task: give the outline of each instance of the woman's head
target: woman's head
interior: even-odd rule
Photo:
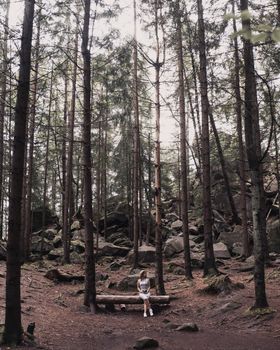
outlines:
[[[139,275],[139,277],[141,280],[145,278],[147,278],[147,272],[144,270],[142,270]]]

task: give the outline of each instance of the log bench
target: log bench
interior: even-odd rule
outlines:
[[[99,304],[111,305],[118,304],[143,304],[143,300],[137,295],[97,295],[96,298],[96,303]],[[169,304],[170,302],[170,296],[168,295],[162,295],[158,296],[156,295],[150,297],[149,300],[152,304]]]

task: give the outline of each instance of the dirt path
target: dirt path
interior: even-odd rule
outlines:
[[[280,294],[279,290],[280,274],[278,268],[269,269],[268,294],[270,305],[276,312],[272,314],[262,316],[258,315],[250,316],[246,315],[246,311],[253,303],[253,283],[249,274],[240,274],[236,273],[232,262],[228,262],[227,270],[232,279],[244,283],[246,288],[227,295],[214,296],[202,295],[196,292],[202,287],[204,282],[199,271],[195,273],[195,281],[191,284],[186,282],[182,276],[167,275],[166,288],[168,293],[178,297],[169,307],[156,311],[154,317],[143,318],[141,306],[130,306],[126,312],[118,311],[112,313],[104,311],[96,315],[89,314],[82,306],[82,296],[76,292],[83,288],[83,284],[56,284],[44,277],[47,267],[41,267],[37,264],[25,265],[22,272],[22,298],[23,322],[25,330],[30,322],[36,321],[35,335],[39,348],[62,350],[118,350],[133,349],[136,340],[143,336],[150,336],[158,340],[160,345],[159,349],[170,350],[241,350],[245,349],[280,350],[280,328],[279,324]],[[195,333],[178,332],[168,327],[168,322],[179,325],[188,322],[195,322],[199,328],[199,332]],[[123,267],[118,275],[112,273],[111,280],[119,279],[128,274],[128,267]],[[4,264],[0,263],[0,287],[4,292]],[[0,298],[0,320],[4,320],[4,300],[2,292]],[[105,282],[98,282],[98,292],[113,293],[105,288]],[[81,266],[69,266],[64,268],[71,272],[81,273]],[[109,273],[106,265],[97,267],[102,272]],[[227,309],[228,305],[238,305],[231,309]],[[25,347],[21,349],[35,349],[35,347]]]

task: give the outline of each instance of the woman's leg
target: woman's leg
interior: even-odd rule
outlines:
[[[148,299],[147,301],[147,309],[149,310],[150,316],[153,316],[153,311],[151,307],[151,305]]]
[[[147,315],[147,300],[144,300],[144,316]]]

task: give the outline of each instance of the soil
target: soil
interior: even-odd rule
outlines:
[[[237,272],[242,263],[236,260],[228,260],[218,269],[222,272],[227,274],[233,282],[242,282],[246,288],[234,290],[230,294],[208,295],[198,291],[206,286],[201,270],[194,270],[194,280],[190,282],[185,280],[184,276],[166,272],[165,279],[166,292],[174,298],[169,306],[154,309],[154,317],[143,318],[142,305],[129,305],[125,311],[121,311],[118,307],[113,313],[102,308],[97,314],[90,313],[83,305],[83,283],[56,283],[44,277],[47,271],[54,267],[72,274],[83,274],[83,267],[78,265],[67,265],[61,266],[47,261],[25,264],[22,268],[22,320],[25,331],[29,323],[35,322],[36,326],[35,330],[36,346],[26,345],[17,349],[100,350],[127,350],[132,349],[137,339],[146,336],[156,339],[159,343],[158,349],[167,350],[250,350],[280,350],[280,291],[279,287],[280,279],[280,268],[276,265],[267,269],[267,294],[270,307],[272,312],[264,315],[248,313],[248,309],[254,304],[254,283],[252,277],[252,272]],[[117,282],[129,274],[129,266],[125,265],[117,272],[110,272],[108,262],[103,261],[97,264],[97,271],[108,274],[110,282]],[[0,298],[0,323],[4,322],[4,301],[5,263],[0,262],[0,287],[2,291]],[[181,325],[188,322],[195,322],[200,330],[196,333],[180,332],[173,329],[176,325]],[[106,288],[108,280],[98,282],[98,293],[111,294],[121,294],[115,290]],[[152,273],[154,268],[150,267],[146,269]],[[181,259],[177,257],[177,262],[182,263]],[[1,346],[1,350],[9,348]],[[166,271],[168,262],[164,265]]]

